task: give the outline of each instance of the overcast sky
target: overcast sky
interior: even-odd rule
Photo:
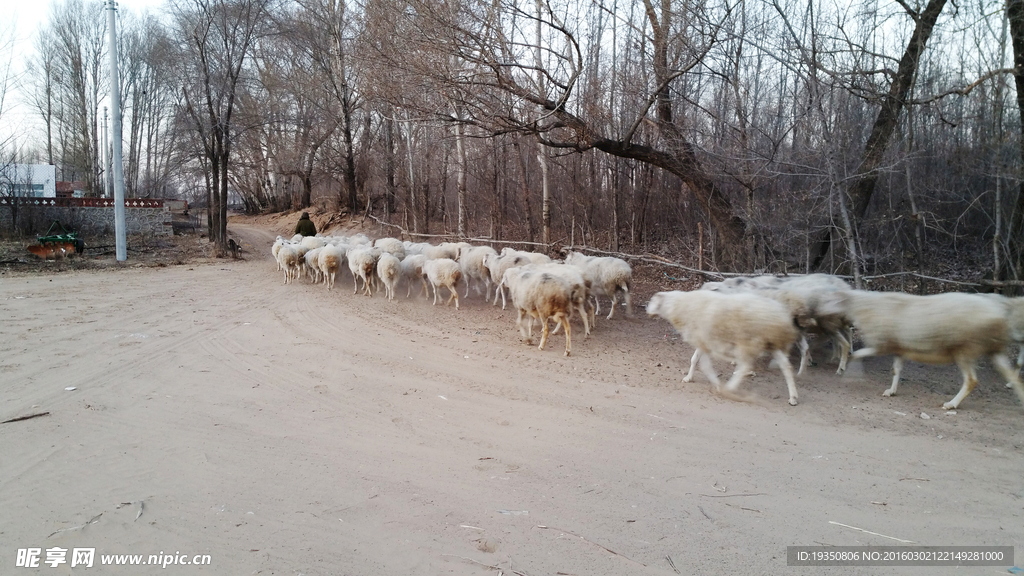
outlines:
[[[6,23],[0,21],[0,38],[6,36],[7,26],[13,26],[14,44],[7,53],[0,52],[0,58],[5,60],[10,57],[15,74],[21,73],[33,50],[33,40],[38,31],[47,21],[53,4],[60,4],[66,0],[0,0],[0,18],[9,19]],[[13,134],[20,145],[24,145],[39,122],[32,112],[19,98],[16,89],[13,97],[6,97],[0,120],[0,143]],[[118,4],[119,10],[129,10],[135,13],[140,13],[146,10],[158,12],[164,4],[164,0],[120,0]]]

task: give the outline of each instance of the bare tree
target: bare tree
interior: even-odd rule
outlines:
[[[97,118],[101,91],[106,81],[104,68],[106,23],[101,4],[95,1],[65,0],[61,4],[52,4],[49,19],[37,41],[38,61],[29,67],[35,87],[34,105],[47,127],[47,155],[50,162],[57,164],[60,175],[66,180],[84,180],[90,192],[96,192],[101,168],[98,161],[99,149],[98,123]]]
[[[377,59],[404,78],[398,84],[428,86],[438,93],[463,95],[462,108],[472,112],[464,121],[496,134],[511,131],[537,135],[548,147],[580,151],[595,149],[616,156],[653,164],[679,177],[707,213],[721,239],[718,245],[729,253],[729,258],[738,258],[746,228],[744,220],[733,213],[732,204],[704,167],[694,146],[677,122],[676,107],[679,101],[671,95],[672,85],[682,76],[699,65],[709,49],[717,43],[722,21],[731,17],[730,11],[691,5],[673,5],[666,0],[657,6],[648,0],[643,3],[646,25],[652,33],[636,35],[647,57],[640,64],[650,71],[647,95],[631,112],[633,116],[623,131],[613,132],[599,120],[603,103],[581,102],[575,93],[585,69],[578,26],[564,18],[584,9],[576,2],[533,4],[527,8],[514,1],[466,5],[461,9],[424,0],[396,4],[392,12],[380,17],[391,29],[379,22]],[[428,102],[419,101],[418,109],[456,123],[460,119]],[[466,65],[453,68],[444,64],[441,59],[453,54]],[[397,49],[388,39],[400,38],[403,49]],[[538,66],[536,50],[547,54]],[[541,28],[542,42],[536,42],[536,26]],[[501,93],[515,98],[510,107]]]
[[[180,54],[178,74],[184,106],[208,164],[208,204],[210,213],[209,234],[220,257],[227,253],[227,216],[229,175],[235,131],[233,120],[240,84],[253,48],[268,26],[268,0],[178,0],[174,6]]]
[[[1009,20],[1011,41],[1013,50],[1015,74],[1016,100],[1021,122],[1020,166],[1024,166],[1024,0],[1008,0],[1006,4],[1006,16]],[[1009,251],[1001,269],[995,271],[996,279],[1012,278],[1018,280],[1024,277],[1024,178],[1022,178],[1011,213],[1007,235],[1007,244]]]
[[[881,105],[866,143],[861,161],[856,171],[856,177],[846,193],[850,197],[851,226],[855,226],[864,218],[879,178],[879,170],[901,114],[906,106],[909,94],[917,76],[920,60],[937,21],[947,0],[932,0],[920,12],[901,2],[907,14],[913,21],[915,26],[897,69],[893,74],[888,91],[881,99]],[[812,267],[818,268],[828,254],[832,240],[832,228],[823,232],[814,249]]]

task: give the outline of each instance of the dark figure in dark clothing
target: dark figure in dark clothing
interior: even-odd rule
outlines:
[[[310,220],[308,212],[303,212],[295,228],[295,234],[300,234],[304,236],[314,236],[318,233],[315,224]]]

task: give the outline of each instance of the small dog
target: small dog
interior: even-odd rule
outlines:
[[[230,252],[233,259],[238,259],[239,255],[240,247],[237,242],[233,239],[229,238],[228,243],[228,247]]]

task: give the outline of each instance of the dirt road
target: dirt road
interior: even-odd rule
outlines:
[[[247,261],[0,278],[0,420],[47,411],[49,415],[0,425],[0,573],[376,575],[499,574],[946,574],[951,568],[787,568],[787,545],[992,545],[1024,547],[1024,410],[988,367],[980,372],[982,383],[954,415],[939,407],[959,389],[957,369],[908,364],[899,397],[880,397],[888,382],[889,359],[872,360],[841,379],[827,362],[797,380],[801,405],[788,407],[781,374],[763,364],[744,386],[761,398],[745,404],[716,397],[701,374],[693,384],[681,383],[691,352],[663,322],[643,317],[600,322],[589,340],[578,331],[571,358],[562,357],[563,339],[555,335],[545,352],[519,343],[512,310],[502,311],[472,294],[458,311],[415,299],[354,296],[347,273],[332,292],[304,281],[285,286],[268,253],[273,233],[253,226],[231,226],[247,250]],[[180,559],[209,554],[211,566],[99,566],[101,554],[159,554]],[[46,549],[95,548],[94,568],[46,565]],[[15,569],[18,549],[41,548],[40,569]],[[1007,566],[961,569],[956,574],[1005,574]]]

